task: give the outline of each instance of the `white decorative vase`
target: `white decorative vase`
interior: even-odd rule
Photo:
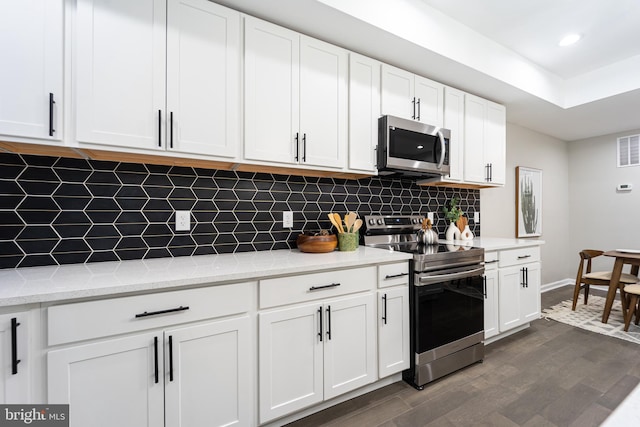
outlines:
[[[474,238],[474,234],[471,231],[468,225],[467,224],[462,232],[461,231],[460,239],[465,241],[467,240],[471,240]]]
[[[455,222],[450,222],[450,224],[447,230],[446,229],[445,237],[446,241],[449,241],[460,240],[461,231],[460,233],[460,231],[454,223]]]

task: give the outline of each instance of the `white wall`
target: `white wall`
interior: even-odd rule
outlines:
[[[506,182],[503,188],[481,189],[481,232],[484,237],[507,237],[512,238],[516,237],[515,214],[515,166],[524,166],[541,169],[543,174],[542,238],[546,243],[541,247],[542,265],[542,285],[574,277],[577,265],[572,254],[577,253],[570,244],[570,225],[573,220],[569,214],[569,152],[567,143],[549,136],[507,122]]]
[[[581,249],[588,248],[606,250],[621,248],[640,249],[640,166],[621,168],[617,168],[617,137],[640,134],[640,130],[624,132],[569,143],[569,177],[570,207],[569,211],[571,219],[569,226],[571,238],[570,251],[577,254]],[[617,193],[616,186],[622,183],[630,183],[635,186],[630,193]],[[599,269],[611,269],[613,264],[612,259],[604,258],[594,265]],[[576,254],[575,264],[577,268],[578,259]]]

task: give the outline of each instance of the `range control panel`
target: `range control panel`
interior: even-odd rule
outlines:
[[[399,232],[404,229],[409,229],[416,230],[420,228],[424,217],[419,215],[364,215],[364,221],[368,231],[386,231],[390,233]]]

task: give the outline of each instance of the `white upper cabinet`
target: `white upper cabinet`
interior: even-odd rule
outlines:
[[[378,138],[378,120],[380,116],[380,76],[381,62],[350,52],[349,75],[349,156],[348,165],[349,169],[367,172],[376,172],[376,149]]]
[[[416,120],[430,125],[442,127],[443,123],[444,103],[444,85],[387,64],[382,64],[382,92],[381,107],[383,115],[392,115],[408,119]]]
[[[188,153],[232,157],[237,156],[240,139],[240,20],[237,12],[204,0],[168,0],[167,64],[167,86],[168,146],[170,150]]]
[[[338,168],[344,167],[347,141],[347,103],[348,53],[343,49],[254,18],[245,17],[245,148],[244,157],[249,160]]]
[[[236,155],[239,138],[239,13],[205,0],[142,0],[133,2],[126,0],[78,0],[76,16],[74,81],[75,91],[76,138],[79,142],[151,150],[172,150],[186,153],[232,157]]]
[[[465,96],[464,92],[449,87],[445,87],[444,96],[444,127],[451,131],[449,147],[449,156],[450,172],[448,176],[443,178],[448,181],[461,181],[463,177],[465,132],[464,117],[465,110],[464,107]]]
[[[0,135],[24,138],[36,138],[42,140],[58,141],[62,139],[63,75],[63,0],[3,0],[0,4],[0,56],[2,60],[2,79],[0,79]]]
[[[504,106],[486,100],[466,93],[465,98],[465,117],[464,170],[464,178],[466,182],[488,185],[501,185],[505,184],[506,118],[506,114]]]
[[[81,142],[149,149],[162,149],[165,135],[164,128],[166,49],[166,0],[142,0],[133,2],[126,0],[77,0],[75,43],[75,95],[76,139]]]

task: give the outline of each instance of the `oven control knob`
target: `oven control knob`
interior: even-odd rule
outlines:
[[[412,222],[413,224],[417,224],[419,222],[417,218],[413,218]]]
[[[368,225],[374,225],[376,223],[375,219],[369,219],[368,223],[370,224]]]
[[[384,221],[382,219],[378,219],[377,222],[378,225],[383,225]]]

